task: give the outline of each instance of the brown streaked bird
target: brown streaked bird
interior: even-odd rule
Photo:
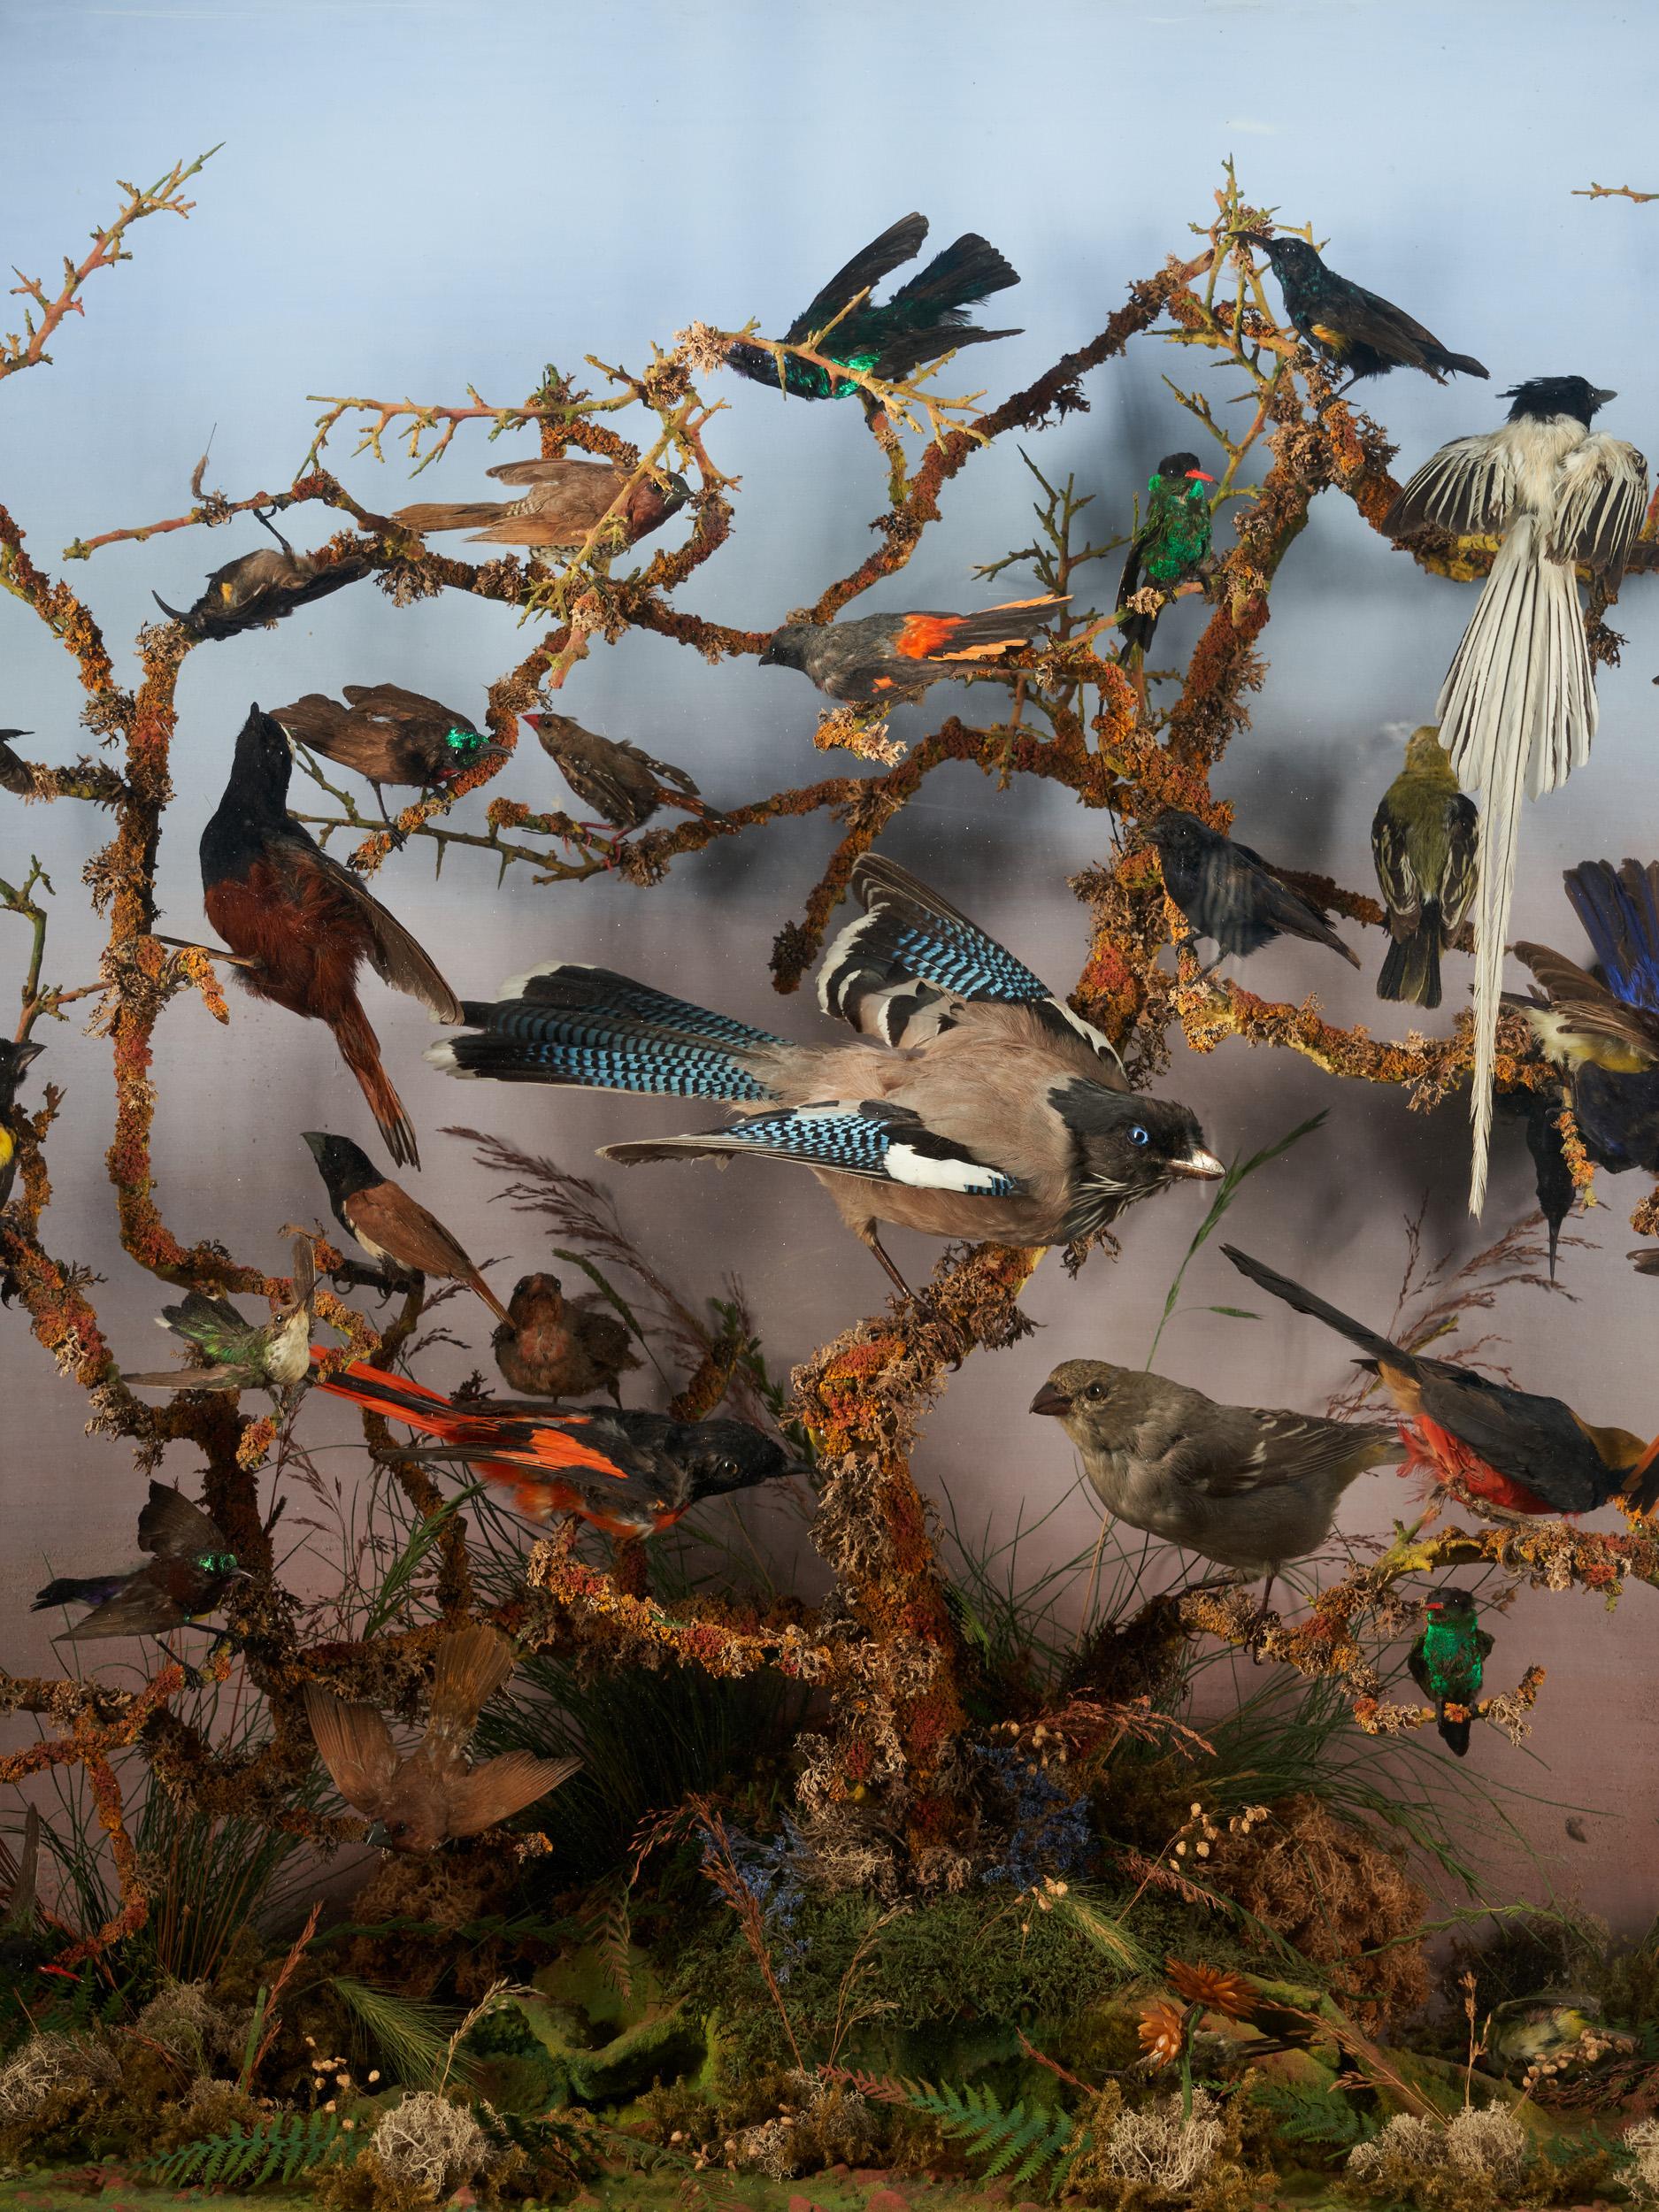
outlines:
[[[310,693],[273,714],[292,740],[366,778],[385,817],[384,785],[441,789],[487,758],[504,758],[510,749],[477,729],[469,718],[434,699],[388,682],[368,686],[349,683],[342,687],[344,704],[320,693]]]
[[[503,1325],[511,1326],[511,1316],[449,1230],[398,1185],[380,1173],[360,1148],[348,1139],[319,1132],[303,1133],[327,1189],[332,1212],[370,1257],[431,1279],[459,1281],[481,1299]]]
[[[558,1278],[546,1272],[522,1277],[511,1295],[507,1318],[493,1333],[492,1345],[499,1371],[510,1387],[528,1396],[563,1400],[603,1389],[620,1405],[619,1374],[640,1366],[626,1322],[599,1291],[567,1300]]]
[[[235,971],[242,987],[296,1015],[325,1022],[371,1108],[395,1162],[419,1165],[414,1129],[380,1061],[379,1044],[357,995],[357,972],[365,961],[388,986],[415,998],[444,1021],[461,1019],[460,1004],[420,945],[347,868],[324,852],[287,809],[293,755],[280,725],[255,704],[240,733],[225,794],[201,838],[200,855],[205,911],[226,945],[245,963]]]
[[[87,1604],[93,1609],[53,1641],[163,1635],[218,1609],[234,1584],[248,1578],[217,1523],[174,1488],[152,1479],[138,1524],[138,1548],[153,1555],[149,1565],[115,1575],[55,1578],[36,1594],[30,1609],[36,1611],[67,1604]]]
[[[683,769],[655,758],[630,741],[612,740],[589,731],[567,715],[541,710],[524,717],[579,800],[615,829],[626,833],[641,828],[664,803],[703,817],[710,813],[692,778]]]
[[[225,565],[210,574],[197,600],[180,612],[152,593],[158,606],[197,641],[221,639],[276,621],[300,606],[326,596],[368,574],[372,564],[366,553],[349,554],[328,563],[314,554],[297,553],[263,512],[256,517],[277,540],[277,549],[256,551]]]
[[[426,1728],[419,1746],[408,1756],[400,1755],[388,1726],[376,1707],[342,1700],[312,1678],[303,1685],[307,1714],[319,1755],[342,1797],[371,1822],[365,1840],[400,1854],[424,1854],[501,1824],[562,1784],[581,1763],[576,1759],[543,1760],[520,1749],[472,1764],[467,1750],[483,1706],[506,1685],[515,1664],[511,1646],[495,1628],[476,1623],[442,1637],[436,1648]]]
[[[611,463],[562,457],[503,463],[486,473],[506,487],[524,488],[522,496],[510,501],[415,503],[397,511],[391,519],[422,535],[465,529],[473,534],[472,541],[537,549],[581,545],[605,518],[629,483],[631,473]],[[685,504],[692,494],[684,478],[660,472],[634,484],[613,518],[624,543],[634,543],[657,529]]]

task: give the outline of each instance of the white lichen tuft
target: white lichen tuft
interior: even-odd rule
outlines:
[[[1215,2100],[1199,2088],[1192,2093],[1190,2113],[1184,2114],[1182,2096],[1174,2094],[1148,2107],[1125,2109],[1114,2124],[1104,2148],[1104,2163],[1110,2172],[1126,2180],[1139,2182],[1166,2194],[1185,2194],[1207,2175],[1225,2148],[1227,2132]]]
[[[1396,2114],[1373,2140],[1355,2147],[1345,2166],[1348,2181],[1357,2186],[1396,2196],[1409,2192],[1414,2185],[1446,2172],[1488,2184],[1496,2191],[1509,2192],[1520,2186],[1529,2157],[1529,2139],[1524,2128],[1501,2106],[1465,2108],[1446,2124],[1417,2115]]]
[[[1646,2203],[1659,2202],[1659,2117],[1649,2117],[1638,2121],[1625,2131],[1622,2139],[1624,2147],[1636,2161],[1633,2171],[1620,2176],[1626,2188],[1637,2201]]]
[[[369,2145],[381,2169],[389,2175],[412,2182],[442,2201],[481,2174],[489,2160],[489,2143],[471,2113],[432,2092],[410,2092],[377,2123]]]
[[[106,2085],[117,2079],[119,2067],[112,2051],[103,2041],[45,2032],[33,2036],[0,2066],[0,2118],[9,2122],[30,2119],[58,2088],[75,2085]]]

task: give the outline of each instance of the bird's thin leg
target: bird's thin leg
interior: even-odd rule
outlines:
[[[174,1651],[158,1633],[154,1640],[170,1663],[179,1667],[188,1687],[195,1689],[202,1687],[205,1678],[200,1671],[190,1662]]]
[[[255,510],[256,519],[275,537],[285,551],[291,556],[293,552],[291,544],[276,526],[266,511]]]
[[[866,1232],[863,1239],[899,1292],[905,1299],[914,1301],[914,1294],[882,1245],[877,1233],[872,1228]]]
[[[1248,1641],[1253,1664],[1262,1664],[1262,1655],[1255,1647],[1256,1640],[1262,1632],[1269,1609],[1269,1601],[1276,1576],[1270,1571],[1263,1583],[1260,1601],[1248,1633]]]
[[[371,786],[381,815],[383,826],[392,841],[395,848],[401,850],[407,844],[407,834],[400,831],[391,821],[387,807],[381,785],[371,779]]]

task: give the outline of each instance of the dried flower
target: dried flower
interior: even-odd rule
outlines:
[[[1186,2037],[1185,2014],[1166,2001],[1160,2001],[1143,2009],[1136,2030],[1147,2064],[1156,2069],[1179,2059]]]
[[[1193,1965],[1171,1957],[1165,1961],[1165,1971],[1172,1987],[1185,2001],[1233,2019],[1247,2019],[1258,2003],[1256,1993],[1239,1974],[1202,1964]]]

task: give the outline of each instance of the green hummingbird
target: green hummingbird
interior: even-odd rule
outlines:
[[[292,1244],[293,1272],[290,1294],[265,1325],[251,1325],[231,1302],[191,1290],[180,1304],[165,1309],[157,1323],[190,1346],[194,1363],[183,1369],[123,1376],[127,1385],[175,1391],[226,1391],[264,1386],[278,1397],[296,1389],[309,1375],[314,1266],[310,1240],[296,1237]]]
[[[1196,455],[1184,450],[1164,457],[1150,478],[1141,522],[1132,541],[1118,588],[1118,606],[1124,610],[1145,581],[1171,595],[1178,586],[1193,579],[1210,553],[1213,519],[1206,488],[1217,480],[1202,470]],[[1119,616],[1125,652],[1136,649],[1143,656],[1149,648],[1159,618],[1158,610],[1147,613],[1133,611]]]
[[[1438,1732],[1450,1750],[1460,1758],[1466,1755],[1471,1739],[1471,1713],[1481,1689],[1485,1661],[1494,1647],[1494,1638],[1480,1627],[1472,1595],[1462,1587],[1448,1586],[1432,1593],[1426,1602],[1426,1621],[1408,1658],[1408,1668],[1418,1688],[1436,1703]],[[1448,1717],[1448,1705],[1463,1709],[1463,1718]]]

